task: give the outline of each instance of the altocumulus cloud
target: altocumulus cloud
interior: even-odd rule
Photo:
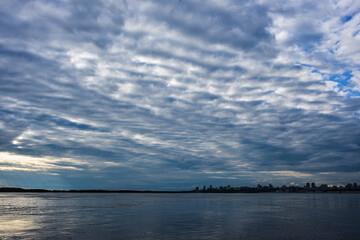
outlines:
[[[312,181],[336,184],[360,180],[360,31],[360,2],[348,0],[340,1],[199,1],[195,0],[153,1],[14,1],[1,2],[0,28],[0,184],[7,186],[58,188],[157,189],[189,189],[196,185],[213,184],[253,185],[259,183],[288,184],[293,181],[302,184],[306,181]]]

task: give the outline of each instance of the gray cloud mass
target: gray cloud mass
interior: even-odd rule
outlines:
[[[312,181],[320,183],[342,184],[360,180],[360,42],[358,26],[360,22],[360,3],[351,0],[318,2],[310,1],[199,1],[195,0],[169,1],[51,1],[35,0],[31,1],[1,1],[0,26],[0,186],[40,187],[56,189],[89,188],[124,189],[190,189],[197,185],[214,184],[250,185],[272,183],[276,185]]]

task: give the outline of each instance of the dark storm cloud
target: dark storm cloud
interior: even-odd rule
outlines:
[[[291,2],[207,1],[133,1],[129,2],[109,1],[13,1],[3,4],[0,20],[0,155],[0,181],[9,185],[19,184],[10,174],[29,176],[37,187],[41,186],[37,178],[48,178],[54,188],[189,188],[197,184],[252,184],[269,181],[279,184],[295,181],[325,180],[335,182],[359,180],[353,178],[360,170],[358,161],[360,148],[358,81],[358,58],[346,46],[356,49],[357,40],[347,33],[355,31],[358,18],[342,1],[337,7],[343,9],[341,13],[332,10],[334,6],[307,2]],[[350,70],[346,87],[334,80]],[[336,25],[338,33],[331,32],[328,25]],[[343,16],[353,16],[346,21],[341,20]]]

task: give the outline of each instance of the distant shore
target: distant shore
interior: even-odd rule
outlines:
[[[16,192],[39,193],[229,193],[227,194],[236,193],[292,193],[355,193],[359,194],[360,192],[359,190],[355,190],[350,191],[346,190],[342,190],[320,191],[309,191],[305,192],[301,191],[288,192],[278,191],[221,191],[204,191],[206,192],[193,190],[183,191],[168,191],[146,190],[98,190],[94,189],[84,190],[59,190],[37,189],[28,189],[12,187],[0,187],[0,192]]]
[[[166,191],[146,190],[99,190],[95,189],[83,190],[58,190],[38,189],[26,189],[22,188],[6,187],[2,187],[4,188],[0,188],[0,192],[38,192],[36,193],[43,192],[47,192],[68,193],[194,193],[194,191]]]

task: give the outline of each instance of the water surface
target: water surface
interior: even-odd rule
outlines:
[[[152,194],[128,193],[0,193],[0,239],[151,239],[300,239],[357,239],[360,235],[360,194],[276,194],[272,193],[240,194]]]

